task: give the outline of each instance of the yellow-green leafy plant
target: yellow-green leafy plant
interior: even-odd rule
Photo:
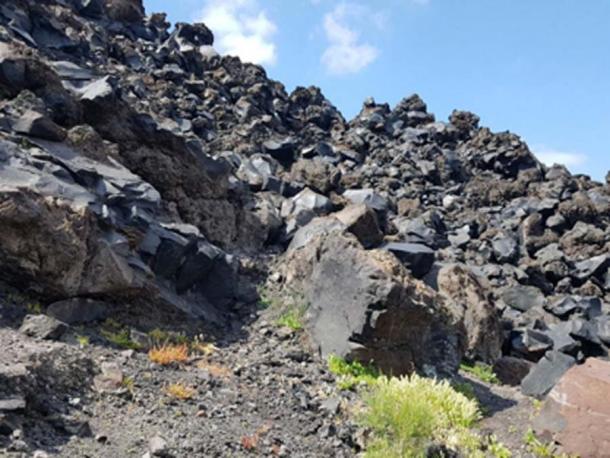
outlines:
[[[80,347],[83,348],[89,345],[90,344],[90,340],[88,336],[82,335],[78,335],[77,334],[76,339]]]
[[[129,392],[133,394],[135,385],[135,380],[133,377],[127,376],[125,377],[124,377],[121,383],[121,386],[127,390]]]
[[[452,387],[458,392],[462,394],[468,398],[468,399],[475,400],[477,399],[475,393],[474,388],[471,383],[463,382],[454,382],[453,384],[452,382]]]
[[[529,428],[524,437],[524,441],[529,452],[537,458],[579,458],[576,456],[563,453],[558,454],[554,452],[556,448],[553,443],[546,443],[537,438],[533,430]]]
[[[169,342],[170,338],[170,333],[166,331],[159,328],[156,328],[148,332],[148,336],[154,345],[160,345]]]
[[[498,384],[499,381],[491,366],[483,363],[478,362],[474,364],[468,364],[464,363],[460,365],[460,369],[465,372],[470,374],[476,378],[484,382],[492,384]]]
[[[374,383],[381,374],[373,365],[365,365],[357,361],[349,362],[335,355],[330,355],[328,359],[328,367],[330,372],[337,376],[337,383],[339,388],[343,390],[350,390],[359,385],[370,385]]]
[[[277,320],[277,325],[289,328],[295,331],[299,331],[303,329],[304,326],[303,321],[304,314],[304,310],[295,308],[294,309],[290,309],[285,312],[281,314]]]
[[[122,327],[122,325],[113,319],[107,319],[103,324],[101,331],[102,336],[115,345],[122,348],[137,350],[141,349],[141,345],[131,339],[129,329]]]
[[[454,390],[448,382],[425,378],[415,375],[396,378],[379,377],[364,394],[363,398],[365,406],[359,417],[362,424],[372,431],[372,439],[368,445],[365,456],[369,458],[417,458],[425,456],[428,446],[432,443],[442,444],[448,448],[461,451],[472,457],[485,456],[481,450],[481,439],[469,429],[481,418],[477,403]]]
[[[41,314],[43,311],[42,305],[39,302],[35,301],[33,302],[29,302],[26,304],[26,308],[30,314]]]
[[[512,452],[503,444],[498,441],[496,437],[492,435],[487,438],[486,450],[488,454],[495,458],[512,458]]]
[[[131,339],[129,332],[129,330],[125,329],[120,331],[116,332],[105,330],[101,331],[102,334],[108,341],[121,348],[137,350],[141,349],[141,345]]]

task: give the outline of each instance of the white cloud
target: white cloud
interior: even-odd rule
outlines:
[[[587,156],[579,153],[565,152],[542,146],[533,148],[533,153],[540,161],[549,166],[556,164],[564,165],[569,167],[583,165],[587,160]]]
[[[215,36],[215,45],[221,53],[237,56],[244,61],[259,64],[274,64],[277,60],[277,48],[273,38],[277,30],[276,24],[270,20],[265,10],[260,7],[257,0],[206,0],[205,5],[198,19],[205,23],[213,32]]]
[[[324,16],[323,23],[324,31],[329,44],[321,57],[321,61],[330,74],[341,75],[357,73],[362,70],[376,60],[379,54],[379,50],[371,44],[361,41],[359,33],[350,24],[350,20],[359,19],[366,15],[367,11],[364,7],[353,4],[341,3]]]

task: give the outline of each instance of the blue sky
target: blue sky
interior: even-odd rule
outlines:
[[[610,167],[610,0],[248,0],[143,0],[148,13],[164,11],[171,22],[204,20],[216,34],[216,50],[263,65],[271,77],[284,83],[289,91],[299,85],[317,85],[348,119],[358,112],[364,99],[369,96],[392,105],[411,93],[419,93],[439,120],[445,120],[454,107],[478,113],[483,124],[497,131],[510,130],[522,136],[542,160],[565,163],[574,173],[585,173],[601,181]]]

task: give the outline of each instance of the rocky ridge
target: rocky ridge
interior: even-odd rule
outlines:
[[[3,324],[23,331],[2,337],[12,342],[25,336],[70,341],[77,326],[92,327],[109,316],[121,316],[136,335],[166,323],[189,322],[188,331],[229,342],[250,325],[260,286],[286,303],[296,300],[308,308],[303,318],[314,362],[331,354],[375,363],[387,372],[452,376],[463,359],[492,363],[504,382],[520,386],[526,395],[545,396],[565,371],[589,357],[607,357],[610,339],[610,184],[571,174],[562,166],[542,166],[516,134],[490,132],[473,113],[454,111],[447,122],[438,122],[416,94],[392,107],[368,99],[355,119],[347,121],[316,87],[296,88],[292,93],[266,76],[265,69],[213,51],[213,33],[203,24],[168,24],[163,14],[146,15],[139,0],[11,0],[0,5],[0,257]],[[0,397],[0,412],[40,414],[39,403],[26,401],[35,391],[22,393],[9,382]],[[16,309],[15,291],[41,303],[46,315],[25,316]],[[1,376],[11,380],[24,376],[20,355],[7,355]],[[346,432],[336,445],[325,444],[354,452],[354,440]],[[81,365],[93,374],[102,370],[91,360]],[[67,385],[59,391],[80,393],[86,387]],[[69,409],[60,400],[49,411]],[[207,450],[222,457],[229,449]],[[81,430],[61,427],[68,436]],[[57,343],[60,353],[73,351]],[[31,437],[31,448],[43,443]]]

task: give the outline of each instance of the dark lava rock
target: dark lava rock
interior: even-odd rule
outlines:
[[[87,323],[102,320],[106,318],[110,312],[108,304],[96,300],[84,298],[74,298],[56,302],[49,305],[46,310],[46,314],[62,322],[69,324]]]
[[[533,329],[526,329],[522,332],[519,332],[512,340],[512,347],[514,350],[528,359],[536,361],[543,356],[545,352],[553,346],[553,340],[544,333]]]
[[[517,285],[506,289],[501,293],[501,297],[505,304],[514,309],[524,312],[536,307],[542,307],[545,303],[545,299],[543,294],[538,288],[531,286]]]
[[[510,356],[503,356],[494,363],[493,370],[501,383],[517,387],[530,371],[534,364],[527,360]]]
[[[290,165],[296,158],[296,145],[295,140],[291,137],[287,137],[280,139],[274,139],[265,141],[262,145],[262,149],[263,153],[268,154],[286,166]]]
[[[344,197],[354,204],[365,204],[376,211],[382,213],[388,212],[390,206],[387,200],[372,189],[352,189],[344,192],[342,197]]]
[[[66,132],[59,126],[50,119],[43,115],[32,111],[29,111],[22,115],[13,126],[14,130],[19,133],[48,140],[60,142],[66,138]]]
[[[576,360],[571,356],[555,351],[549,351],[531,370],[521,383],[521,389],[524,394],[531,396],[539,397],[543,396],[551,390],[555,384],[567,370],[575,364]]]
[[[342,229],[316,236],[308,245],[290,251],[282,270],[282,276],[289,279],[288,290],[304,291],[309,307],[307,327],[313,340],[319,347],[321,354],[326,356],[332,354],[365,362],[374,361],[382,370],[397,374],[409,373],[416,369],[441,373],[451,373],[456,370],[464,351],[450,304],[418,280],[414,280],[396,258],[383,250],[365,251],[353,235],[346,235]]]
[[[589,318],[594,318],[600,315],[602,310],[602,303],[600,299],[596,297],[581,297],[567,296],[545,306],[548,311],[559,317],[564,318],[574,313],[582,314]]]
[[[356,236],[362,245],[366,248],[370,248],[376,246],[382,242],[384,233],[380,230],[376,213],[369,207],[365,204],[353,205],[347,207],[341,211],[332,215],[346,226],[347,230]]]
[[[434,262],[435,256],[434,250],[422,244],[410,243],[393,242],[384,245],[383,249],[391,252],[411,271],[416,278],[421,278],[429,272]]]

